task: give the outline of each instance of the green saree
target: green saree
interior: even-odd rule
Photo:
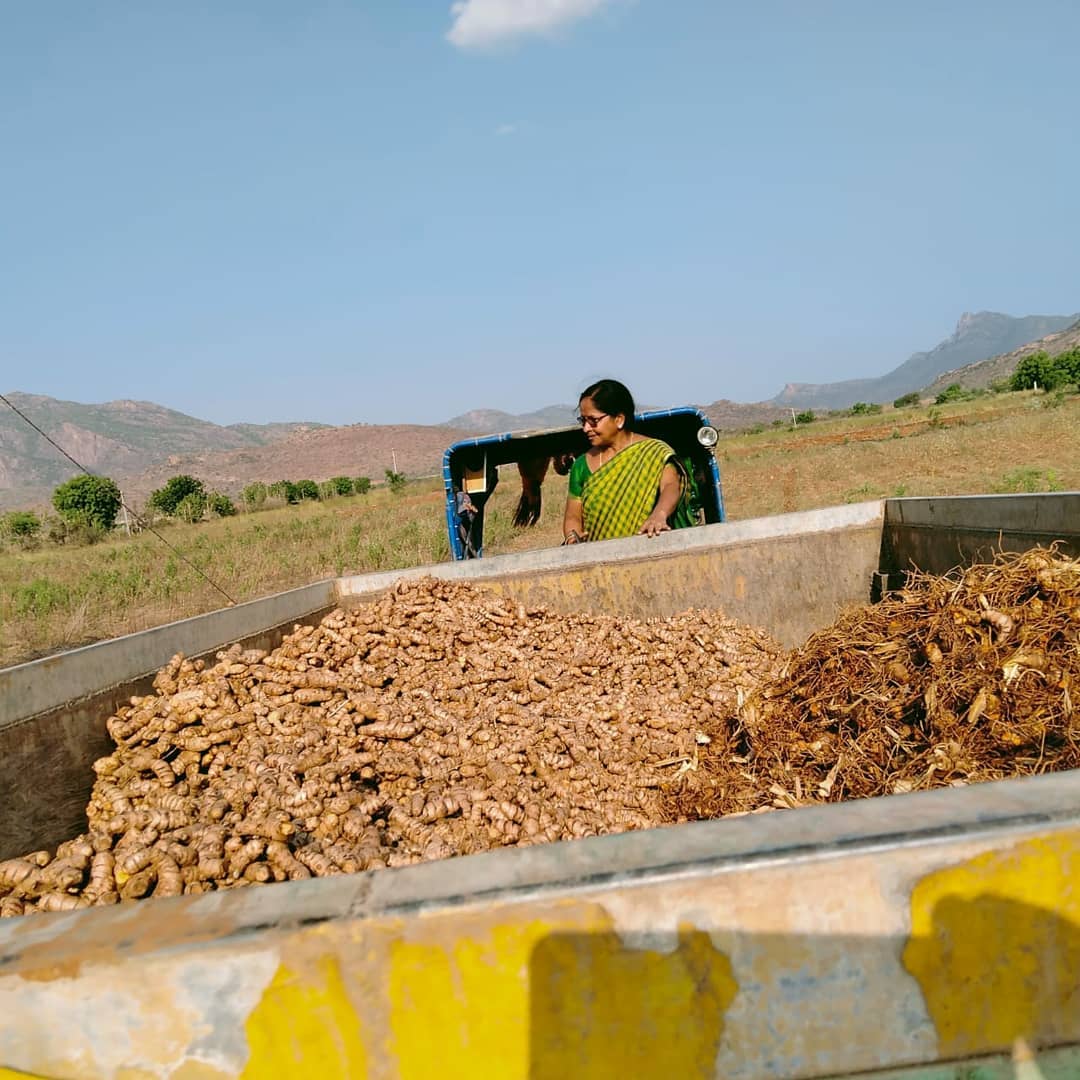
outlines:
[[[584,528],[589,541],[602,540],[636,535],[656,505],[663,470],[668,463],[673,464],[679,472],[681,485],[680,498],[675,511],[667,521],[673,529],[695,524],[690,508],[690,485],[682,463],[669,445],[658,439],[644,439],[628,446],[586,478],[581,495]]]

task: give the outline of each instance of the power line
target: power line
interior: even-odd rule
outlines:
[[[192,561],[167,540],[142,517],[127,504],[121,492],[121,505],[126,512],[130,514],[138,525],[159,539],[173,554],[190,567],[228,601],[231,606],[238,602],[221,586]],[[96,476],[92,472],[75,459],[71,454],[5,396],[0,393],[0,400],[5,404],[78,469],[87,476]]]

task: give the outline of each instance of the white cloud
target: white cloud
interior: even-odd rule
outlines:
[[[592,15],[608,4],[611,0],[459,0],[451,5],[453,24],[447,35],[448,41],[461,48],[482,48],[532,34],[547,34],[561,27]]]
[[[513,123],[505,123],[498,126],[495,130],[495,135],[499,137],[505,137],[513,135],[517,132],[517,125]]]

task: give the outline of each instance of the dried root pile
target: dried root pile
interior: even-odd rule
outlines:
[[[0,915],[51,911],[401,865],[508,845],[523,845],[652,826],[666,819],[666,789],[694,770],[710,736],[779,661],[780,649],[765,635],[705,610],[648,622],[599,616],[560,616],[523,607],[464,585],[428,580],[402,584],[384,599],[355,612],[335,611],[316,627],[298,627],[274,652],[226,650],[211,667],[176,656],[156,677],[155,694],[135,699],[107,723],[118,749],[97,763],[86,834],[60,846],[0,863]]]
[[[730,741],[713,740],[694,788],[675,795],[675,815],[702,817],[909,791],[1080,767],[1080,561],[1037,549],[942,577],[915,575],[902,592],[880,604],[852,610],[791,654],[781,677],[764,684],[742,703]]]

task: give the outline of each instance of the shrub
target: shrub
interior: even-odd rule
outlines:
[[[106,532],[113,527],[121,505],[121,495],[118,486],[109,478],[91,475],[80,475],[55,488],[52,498],[53,505],[68,525],[88,525]]]
[[[748,429],[748,434],[753,435],[757,435],[762,433],[766,430],[764,424],[760,423],[756,423]]]
[[[304,499],[317,501],[320,497],[319,487],[312,479],[306,479],[300,481],[295,484],[295,488],[297,499]]]
[[[193,491],[181,499],[174,509],[173,515],[188,523],[193,523],[202,519],[206,511],[208,498],[202,491]]]
[[[777,418],[772,421],[771,426],[774,428],[780,428],[786,426],[786,421],[781,418]]]
[[[882,406],[877,403],[873,403],[857,402],[850,408],[850,415],[870,415],[877,414],[882,412]]]
[[[811,410],[806,410],[797,414],[796,414],[794,419],[796,424],[808,424],[813,422],[816,418],[815,413]]]
[[[66,606],[71,600],[68,586],[47,578],[37,578],[27,584],[19,585],[14,591],[12,599],[15,613],[20,616],[42,617]]]
[[[919,392],[911,392],[895,399],[893,403],[894,408],[899,409],[907,408],[917,406],[921,403],[921,398]]]
[[[959,383],[954,383],[949,385],[935,397],[935,404],[938,405],[967,400],[975,396],[971,391],[967,390]]]
[[[353,481],[354,493],[361,495],[366,494],[370,491],[372,484],[371,478],[365,476],[355,477]]]
[[[257,509],[264,504],[268,496],[269,492],[266,484],[260,481],[256,481],[246,486],[241,493],[241,497],[246,506],[252,510]]]
[[[1020,467],[1004,475],[995,487],[996,491],[1000,493],[1024,493],[1053,492],[1062,490],[1062,484],[1053,470],[1042,471],[1033,467]]]
[[[268,494],[273,497],[280,498],[290,504],[294,504],[300,501],[300,495],[298,485],[292,481],[282,480],[271,485],[268,489]]]
[[[232,500],[225,494],[218,492],[210,492],[206,498],[206,505],[209,512],[219,517],[226,517],[236,515],[237,511],[236,507]]]
[[[354,482],[350,477],[344,476],[338,476],[330,479],[327,483],[332,486],[336,495],[343,496],[348,496],[354,493]]]
[[[406,485],[407,479],[403,472],[397,472],[390,468],[386,468],[385,471],[386,482],[392,493],[396,494],[400,494]]]
[[[41,530],[42,522],[38,515],[30,511],[12,511],[0,516],[0,537],[13,540],[22,541],[32,540]]]
[[[205,491],[203,482],[194,477],[184,473],[170,478],[163,487],[152,492],[149,501],[149,505],[167,515],[184,517],[178,511],[180,504],[190,496],[196,495],[205,501]],[[189,504],[189,511],[194,504]]]

